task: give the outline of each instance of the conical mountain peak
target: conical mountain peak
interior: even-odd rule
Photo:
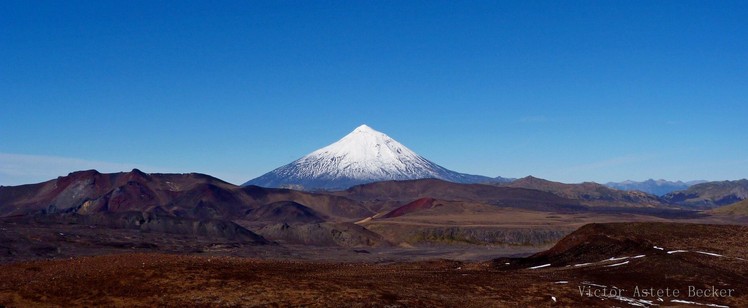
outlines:
[[[406,147],[385,134],[377,131],[367,126],[362,125],[338,141],[325,147],[315,151],[299,160],[316,160],[323,159],[333,161],[336,165],[344,167],[351,167],[377,173],[383,169],[389,169],[403,165],[408,161],[416,161],[424,159]]]
[[[365,124],[363,124],[354,129],[353,133],[359,132],[360,133],[368,133],[372,132],[377,133],[381,133],[373,129],[367,125]]]
[[[354,185],[385,180],[405,180],[429,178],[434,178],[457,182],[481,182],[489,178],[463,174],[448,170],[422,157],[392,138],[364,124],[358,127],[338,141],[315,151],[289,164],[276,169],[262,176],[247,182],[245,185],[254,185],[270,187],[287,187],[309,189],[344,189]]]

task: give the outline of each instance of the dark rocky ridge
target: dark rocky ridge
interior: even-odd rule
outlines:
[[[257,209],[249,210],[248,214],[244,217],[252,221],[263,221],[287,223],[318,223],[326,221],[321,215],[312,209],[298,203],[291,201],[280,201],[261,206]]]

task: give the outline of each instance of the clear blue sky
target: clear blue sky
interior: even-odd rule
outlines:
[[[333,142],[364,122],[393,137],[421,155],[454,171],[493,176],[518,177],[531,175],[563,182],[641,180],[649,178],[722,180],[748,177],[748,1],[341,1],[6,1],[0,3],[0,185],[40,182],[78,169],[95,168],[108,172],[141,168],[147,172],[202,172],[239,184]]]

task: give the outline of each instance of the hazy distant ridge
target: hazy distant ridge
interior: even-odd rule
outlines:
[[[686,182],[680,181],[670,181],[661,179],[659,180],[650,179],[645,181],[633,181],[629,180],[621,182],[609,182],[604,185],[612,188],[629,191],[640,191],[656,195],[661,196],[674,191],[684,190],[693,185],[706,182],[702,180],[690,181]]]

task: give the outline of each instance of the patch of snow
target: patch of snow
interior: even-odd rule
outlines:
[[[583,263],[581,264],[575,264],[574,267],[578,267],[585,266],[592,264],[593,263]]]
[[[551,296],[551,300],[552,299],[554,303],[558,301],[557,300],[555,296]]]
[[[558,282],[553,282],[556,284],[568,284],[568,281],[556,281]]]
[[[654,249],[663,250],[664,250],[664,248],[656,246],[653,246]]]
[[[593,286],[601,288],[607,288],[607,286],[603,285],[596,284],[589,282],[582,282],[583,285]]]
[[[719,254],[713,253],[700,251],[696,251],[697,253],[706,255],[718,257],[721,257],[724,256]]]
[[[706,304],[689,301],[675,299],[670,301],[671,303],[675,303],[688,304],[695,305],[712,307],[725,308],[729,308],[729,306],[714,304]]]
[[[666,253],[671,254],[678,253],[689,252],[686,250],[672,250],[674,251],[669,251]]]
[[[608,265],[605,266],[607,267],[612,267],[624,265],[629,263],[631,261],[624,261],[624,262]]]
[[[528,269],[537,269],[551,266],[550,262],[549,264],[547,264],[536,266],[531,267]]]
[[[632,259],[636,259],[645,257],[647,255],[638,255],[636,256],[630,258]]]
[[[617,257],[612,257],[606,260],[603,261],[615,261],[627,259],[629,257],[621,257],[615,258]]]
[[[618,295],[620,296],[609,296],[609,298],[615,299],[620,301],[625,302],[632,306],[643,307],[648,307],[654,305],[658,305],[651,302],[653,301],[648,300],[631,298],[622,296]]]

